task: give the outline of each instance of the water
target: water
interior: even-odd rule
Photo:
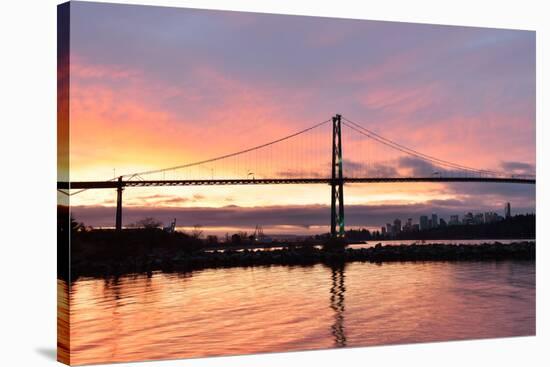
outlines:
[[[71,312],[71,355],[73,364],[161,359],[358,346],[530,335],[535,334],[535,262],[502,261],[498,262],[414,262],[376,264],[352,263],[333,268],[322,265],[303,267],[278,266],[203,270],[187,274],[154,273],[150,278],[145,275],[121,277],[117,279],[80,279],[72,284],[70,294]],[[67,287],[60,280],[59,287]]]

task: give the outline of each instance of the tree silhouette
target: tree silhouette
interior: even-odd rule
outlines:
[[[203,234],[203,230],[201,225],[195,225],[191,233],[191,236],[196,239],[200,239],[201,238]]]
[[[150,217],[146,217],[133,223],[128,226],[131,226],[129,227],[150,229],[159,228],[162,226],[162,222],[159,221],[154,218]]]

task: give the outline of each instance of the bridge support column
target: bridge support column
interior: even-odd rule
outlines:
[[[117,199],[116,216],[116,220],[115,225],[116,231],[121,231],[122,229],[122,194],[123,190],[122,177],[121,175],[118,179],[117,186]]]
[[[333,124],[332,147],[332,165],[331,188],[331,238],[341,238],[345,235],[344,212],[343,174],[342,148],[341,129],[341,115],[337,114],[332,119]]]

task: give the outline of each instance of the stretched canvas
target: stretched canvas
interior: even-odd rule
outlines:
[[[535,31],[500,29],[71,1],[58,6],[58,361],[72,365],[275,352],[535,335]]]

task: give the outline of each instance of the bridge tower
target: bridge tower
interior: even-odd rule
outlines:
[[[118,179],[117,184],[117,197],[116,218],[116,223],[115,225],[116,231],[121,231],[122,227],[122,196],[123,188],[122,177],[121,175]]]
[[[343,181],[342,141],[341,136],[341,114],[336,114],[332,119],[333,124],[332,145],[332,162],[331,191],[331,238],[341,238],[345,236],[344,215],[344,204]]]

